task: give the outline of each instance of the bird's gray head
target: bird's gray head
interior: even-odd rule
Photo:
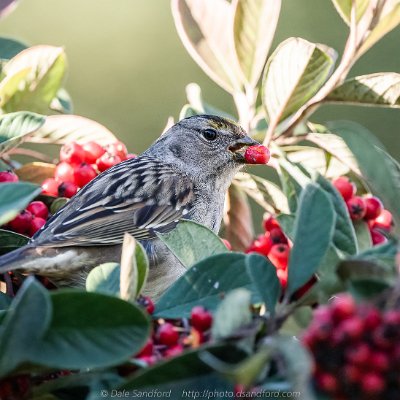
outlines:
[[[151,148],[153,154],[169,163],[177,165],[190,174],[206,178],[212,175],[220,176],[224,174],[227,179],[231,179],[235,174],[246,162],[243,155],[246,148],[250,146],[259,144],[247,135],[245,131],[236,122],[218,116],[208,115],[199,115],[186,118],[177,123],[161,136]]]

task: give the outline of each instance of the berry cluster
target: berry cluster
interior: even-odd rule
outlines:
[[[390,212],[384,208],[380,199],[371,195],[367,195],[362,197],[356,195],[356,185],[346,177],[342,176],[332,181],[332,183],[340,193],[345,201],[352,221],[365,220],[368,224],[370,231],[372,243],[377,245],[387,242],[386,236],[381,232],[385,232],[389,233],[392,227],[392,216]]]
[[[400,392],[400,380],[398,374],[400,367],[400,310],[381,311],[373,305],[357,305],[349,294],[341,294],[329,305],[320,307],[315,311],[313,320],[303,337],[303,342],[313,355],[315,362],[314,379],[318,389],[328,394],[335,400],[348,399],[369,400],[380,399],[397,400]]]
[[[172,357],[181,354],[185,348],[195,348],[209,340],[213,318],[211,313],[201,306],[194,306],[191,311],[191,315],[189,320],[184,319],[180,320],[155,320],[153,326],[153,333],[144,346],[134,358],[151,365],[163,359]],[[154,310],[154,305],[149,297],[141,296],[138,301],[146,310],[150,315]]]
[[[103,147],[93,141],[81,145],[75,142],[69,143],[62,146],[60,152],[60,161],[55,170],[54,178],[48,178],[42,184],[43,194],[56,197],[58,196],[70,198],[76,194],[78,190],[95,178],[98,174],[126,159],[137,157],[133,154],[128,154],[126,147],[122,142],[118,141]]]
[[[41,201],[33,201],[19,214],[16,217],[3,227],[20,234],[28,236],[32,236],[45,224],[47,219],[48,219],[49,213],[48,207]],[[10,171],[2,171],[0,174],[0,183],[13,182],[18,182],[18,176]]]
[[[264,234],[259,235],[252,243],[246,251],[246,253],[250,253],[255,252],[269,258],[269,259],[276,268],[278,278],[279,278],[282,288],[285,288],[287,284],[288,268],[288,264],[290,252],[290,248],[288,239],[283,232],[278,221],[274,217],[270,216],[263,221]]]

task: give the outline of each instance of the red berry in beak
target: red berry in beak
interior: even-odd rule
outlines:
[[[267,164],[270,159],[270,152],[268,148],[264,146],[260,145],[255,145],[247,148],[244,155],[244,158],[247,164]]]

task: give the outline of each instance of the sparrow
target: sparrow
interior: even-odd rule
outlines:
[[[197,115],[181,120],[158,138],[149,148],[136,158],[125,160],[102,173],[84,187],[56,213],[46,223],[31,239],[27,245],[0,257],[0,273],[13,270],[44,276],[59,287],[82,287],[90,270],[103,262],[120,262],[123,237],[126,232],[133,236],[145,248],[150,264],[148,279],[144,294],[156,299],[177,279],[187,270],[157,236],[157,233],[165,233],[174,229],[181,218],[195,221],[218,233],[223,215],[225,195],[235,175],[246,163],[244,153],[247,147],[258,144],[235,122],[215,115]]]

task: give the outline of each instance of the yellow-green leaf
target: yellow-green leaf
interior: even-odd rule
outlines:
[[[350,21],[352,5],[352,0],[332,0],[333,4],[340,15],[346,23],[346,24],[350,25]],[[370,0],[356,0],[355,5],[356,3],[356,18],[358,22],[364,14],[368,7]]]

